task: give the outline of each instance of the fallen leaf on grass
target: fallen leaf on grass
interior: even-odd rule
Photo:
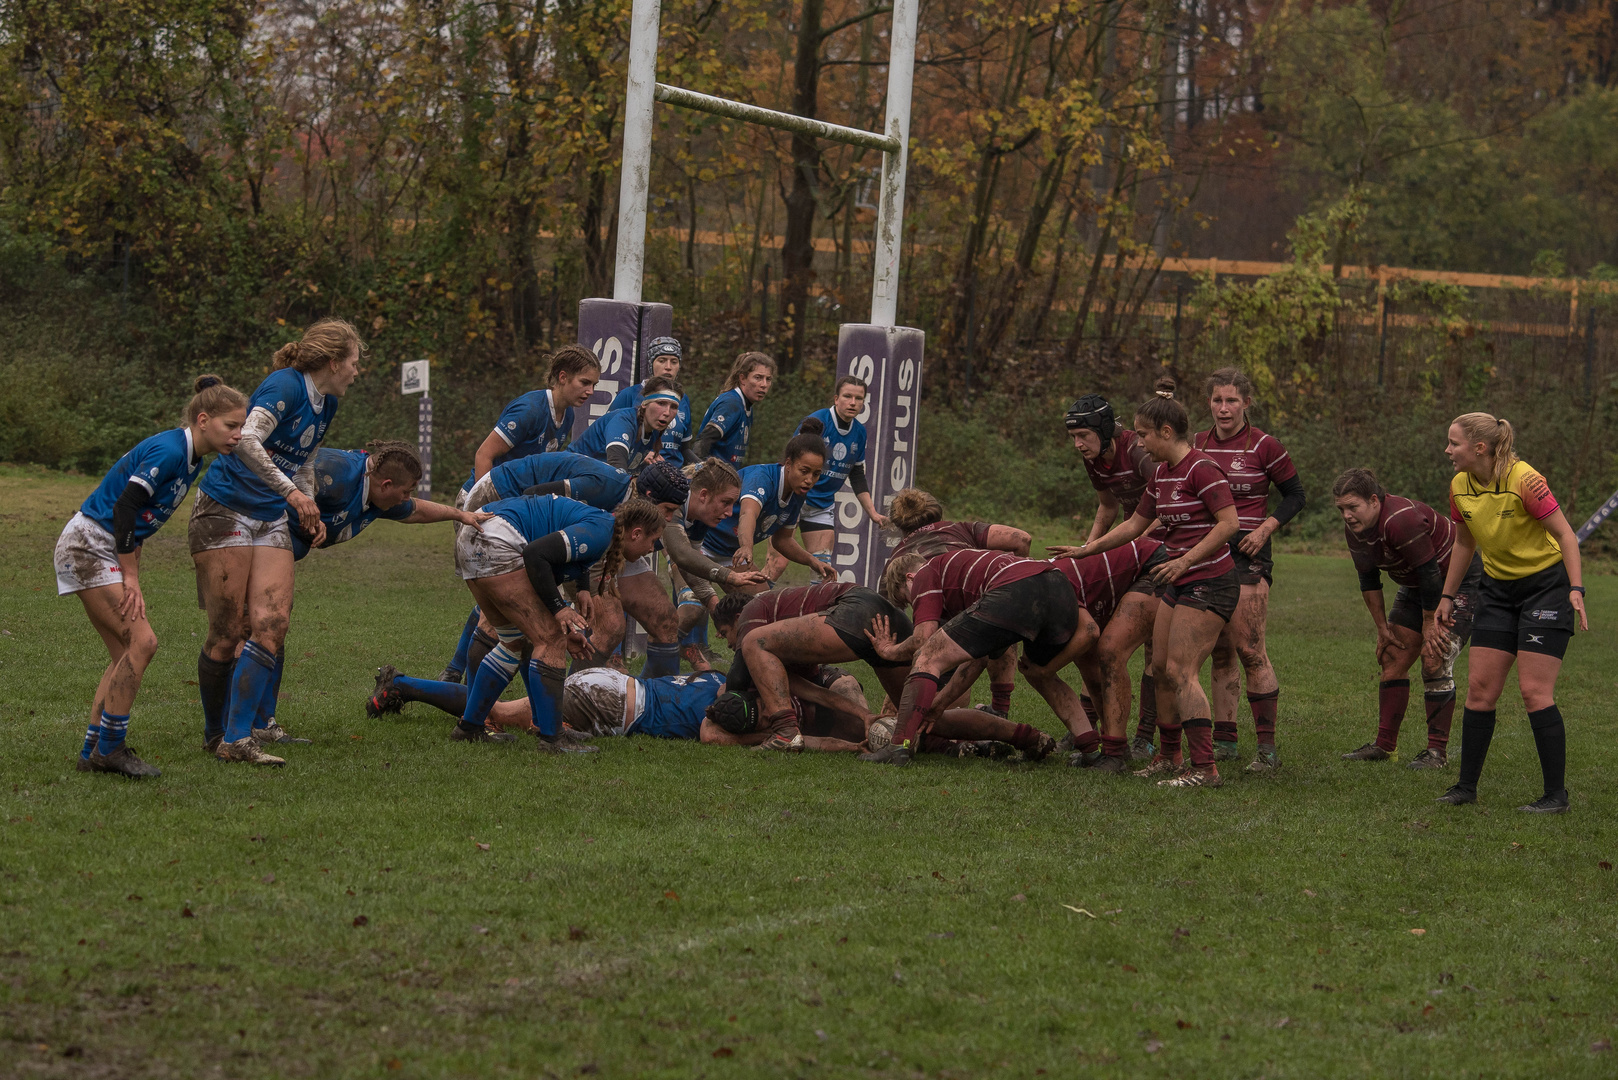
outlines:
[[[1024,902],[1028,899],[1024,893],[1019,893],[1012,896],[1011,900],[1015,902]]]
[[[188,906],[184,906],[180,914],[180,918],[195,918],[194,914]]]
[[[1414,928],[1409,930],[1409,933],[1415,936],[1423,936],[1427,931],[1421,928]]]
[[[587,936],[587,932],[583,927],[577,926],[570,926],[568,932],[569,940],[576,941],[584,940]]]
[[[1590,1050],[1593,1052],[1607,1052],[1612,1050],[1612,1044],[1610,1039],[1601,1039],[1590,1043]]]
[[[1316,898],[1317,895],[1315,891],[1308,889],[1304,889],[1303,893],[1306,897],[1311,899]]]
[[[721,1046],[712,1053],[713,1058],[728,1058],[734,1056],[734,1052],[729,1046]]]
[[[397,1058],[390,1058],[386,1063],[386,1068],[391,1071],[395,1071],[401,1069],[403,1065],[402,1061]]]
[[[1613,868],[1611,861],[1603,860],[1598,863],[1599,868],[1610,872]]]
[[[143,897],[132,893],[127,896],[127,900],[138,902],[143,900]]]
[[[1284,1028],[1290,1025],[1292,1021],[1291,1021],[1290,1017],[1282,1017],[1273,1025],[1277,1028]]]
[[[1135,966],[1128,964],[1124,964],[1120,966],[1122,971],[1130,973],[1135,973],[1139,970]]]
[[[1425,1005],[1421,1011],[1423,1016],[1429,1016],[1434,1012],[1436,1007],[1430,1003]]]
[[[1071,911],[1088,916],[1094,920],[1097,916],[1083,908],[1063,903],[1061,906]]]
[[[479,925],[474,925],[472,928],[475,933],[482,935],[486,935],[490,933],[489,929],[487,927]]]
[[[666,890],[664,893],[664,898],[678,901],[680,899],[677,893],[673,890]]]
[[[1144,1048],[1146,1053],[1151,1054],[1155,1054],[1159,1052],[1163,1049],[1163,1042],[1156,1040],[1151,1040],[1146,1043]]]
[[[487,851],[491,850],[491,844],[479,842],[475,842],[475,847],[481,851]]]
[[[267,884],[273,884],[277,878],[274,873],[265,874],[261,879],[262,883]]]
[[[362,914],[357,916],[353,919],[352,924],[355,927],[363,927],[367,925],[369,921],[368,916]]]
[[[1176,1025],[1179,1029],[1183,1030],[1191,1028],[1195,1025],[1182,1019],[1176,1021]]]

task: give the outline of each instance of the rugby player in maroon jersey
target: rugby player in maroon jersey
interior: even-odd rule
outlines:
[[[1198,674],[1235,609],[1241,594],[1228,544],[1238,528],[1238,516],[1228,480],[1210,458],[1190,446],[1188,413],[1181,404],[1160,393],[1139,407],[1134,420],[1137,437],[1160,464],[1133,515],[1097,541],[1082,546],[1077,554],[1088,555],[1109,551],[1137,539],[1161,520],[1169,559],[1151,571],[1152,580],[1165,586],[1153,630],[1152,666],[1157,688],[1160,747],[1140,777],[1167,776],[1159,783],[1175,787],[1217,786],[1222,782],[1214,760],[1211,711]],[[1190,753],[1190,766],[1182,768],[1180,743],[1183,728]]]
[[[1028,555],[1032,537],[1026,531],[1010,526],[979,521],[943,521],[943,509],[938,500],[925,491],[907,487],[896,494],[889,508],[890,522],[905,535],[889,556],[889,562],[903,554],[915,552],[928,559],[956,550],[971,549],[1008,551],[1023,558]],[[1016,666],[1015,656],[1009,652],[988,663],[991,697],[988,710],[1004,718],[1009,718]],[[898,700],[894,697],[888,704],[892,705]]]
[[[930,713],[936,698],[948,703],[976,677],[977,666],[970,662],[1009,652],[1018,642],[1024,644],[1023,662],[1036,668],[1051,664],[1086,623],[1092,642],[1096,629],[1086,614],[1081,616],[1073,589],[1052,565],[1001,552],[958,550],[927,560],[912,551],[890,561],[883,575],[883,594],[894,603],[913,607],[914,632],[902,642],[877,632],[870,637],[882,657],[912,664],[899,704],[898,725],[890,744],[862,755],[862,760],[905,766],[922,748],[921,736],[927,727],[942,735]],[[1074,692],[1057,678],[1036,687],[1070,732],[1084,733],[1078,748],[1088,751],[1100,742]],[[1038,757],[1054,749],[1054,741],[1044,736]],[[1035,729],[1017,724],[1023,738],[1036,737]],[[942,676],[955,671],[946,687]]]
[[[1101,701],[1101,750],[1071,755],[1069,763],[1114,774],[1127,772],[1125,732],[1130,701],[1129,659],[1149,635],[1152,613],[1157,606],[1156,588],[1148,573],[1163,561],[1157,555],[1164,545],[1148,535],[1115,549],[1091,556],[1056,558],[1052,564],[1069,579],[1080,607],[1097,626],[1099,635],[1093,646],[1070,657],[1066,655],[1084,635],[1076,634],[1068,649],[1045,670],[1024,669],[1031,684],[1042,691],[1041,680],[1055,678],[1066,662],[1076,663],[1086,686],[1093,689]]]
[[[1449,628],[1438,625],[1436,617],[1453,548],[1455,528],[1449,517],[1420,502],[1388,494],[1370,470],[1350,468],[1337,479],[1331,492],[1343,519],[1348,548],[1359,576],[1361,593],[1376,629],[1376,654],[1381,673],[1378,698],[1378,726],[1375,740],[1341,756],[1346,760],[1386,761],[1395,756],[1399,731],[1410,698],[1410,668],[1421,659],[1427,727],[1427,747],[1408,764],[1411,769],[1441,769],[1447,767],[1447,747],[1456,701],[1453,663],[1469,637],[1483,571],[1481,558],[1475,554],[1454,601],[1455,620]],[[1381,575],[1385,570],[1399,587],[1391,610],[1385,612]],[[1424,639],[1444,642],[1441,651],[1423,649]]]
[[[1065,417],[1065,425],[1082,459],[1099,504],[1085,542],[1097,540],[1121,519],[1128,520],[1155,472],[1157,464],[1132,431],[1119,423],[1110,404],[1101,395],[1090,394],[1073,401]],[[1156,607],[1154,591],[1143,585],[1142,599],[1118,614],[1126,620],[1140,620],[1139,634],[1123,634],[1101,644],[1110,649],[1131,640],[1145,647],[1148,659],[1141,665],[1139,718],[1130,756],[1136,760],[1148,760],[1153,756],[1156,725],[1156,696],[1149,658],[1151,647],[1151,627]],[[1177,382],[1166,375],[1156,381],[1155,390],[1172,396]],[[1131,656],[1096,658],[1108,669],[1121,660],[1126,667]],[[1080,698],[1093,717],[1096,711],[1088,697]],[[1126,695],[1122,703],[1126,720],[1130,703]],[[1166,559],[1166,553],[1159,547],[1158,559]]]
[[[1247,415],[1252,406],[1253,386],[1245,373],[1229,366],[1212,373],[1205,386],[1215,426],[1194,436],[1193,445],[1212,459],[1228,479],[1238,512],[1238,531],[1229,544],[1240,587],[1240,599],[1235,613],[1214,651],[1212,676],[1216,759],[1229,761],[1238,758],[1237,731],[1238,694],[1243,672],[1259,745],[1248,772],[1265,773],[1280,767],[1274,739],[1280,686],[1266,650],[1265,637],[1269,591],[1273,580],[1271,536],[1305,506],[1305,492],[1287,450],[1272,436],[1252,426]],[[1267,509],[1271,483],[1278,488],[1282,497],[1273,514]]]

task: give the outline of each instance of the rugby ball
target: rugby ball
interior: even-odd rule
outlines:
[[[877,751],[891,743],[897,726],[897,716],[885,716],[878,718],[871,723],[867,732],[867,744],[870,751]]]

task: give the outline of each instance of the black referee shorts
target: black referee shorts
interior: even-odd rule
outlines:
[[[1483,574],[1478,608],[1473,624],[1472,645],[1511,653],[1528,652],[1563,658],[1574,631],[1574,615],[1570,599],[1570,581],[1564,563],[1559,563],[1523,578],[1504,580]]]

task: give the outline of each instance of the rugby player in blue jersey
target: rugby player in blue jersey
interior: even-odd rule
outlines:
[[[409,444],[398,440],[373,440],[362,450],[319,449],[313,457],[315,499],[326,535],[318,547],[325,549],[350,540],[379,518],[410,524],[450,521],[477,528],[493,514],[462,510],[413,496],[423,471],[416,449]],[[311,550],[308,535],[298,528],[292,528],[294,560],[302,560]]]
[[[130,713],[144,674],[156,650],[158,641],[148,620],[139,574],[142,545],[170,518],[188,492],[208,453],[230,454],[239,441],[247,415],[247,399],[213,374],[197,378],[194,395],[185,411],[186,425],[145,438],[116,462],[65,527],[55,547],[54,563],[59,595],[77,595],[110,656],[99,681],[77,769],[84,772],[108,772],[134,778],[160,775],[159,770],[141,759],[125,742]]]
[[[567,655],[590,660],[592,633],[613,642],[622,635],[621,615],[609,598],[616,594],[618,573],[625,563],[650,554],[666,522],[660,507],[644,499],[631,499],[611,515],[566,498],[550,495],[497,501],[484,508],[495,516],[479,530],[462,530],[456,542],[456,568],[494,628],[499,643],[485,656],[473,676],[463,717],[452,737],[460,741],[497,741],[503,738],[485,727],[491,709],[518,671],[518,656],[525,638],[534,652],[524,668],[532,720],[540,748],[551,753],[574,750],[561,737],[562,686]],[[590,599],[588,584],[591,567],[601,561],[601,593],[588,618],[561,594],[564,581],[578,585],[581,606]]]
[[[354,327],[341,319],[321,319],[275,353],[272,372],[250,397],[248,414],[236,452],[219,460],[200,483],[187,533],[197,573],[199,596],[208,617],[208,635],[198,662],[199,688],[205,720],[205,748],[221,761],[273,766],[285,765],[284,759],[265,753],[254,733],[254,719],[274,715],[273,693],[281,666],[293,595],[293,556],[289,509],[316,547],[326,539],[315,498],[311,458],[336,414],[340,400],[357,376],[363,346]],[[278,725],[264,732],[263,738],[280,742],[290,737]]]
[[[598,459],[634,474],[647,462],[660,460],[665,430],[676,420],[683,393],[677,380],[655,377],[647,381],[641,401],[635,407],[610,411],[595,420],[569,448],[572,452]]]
[[[886,527],[890,521],[874,506],[865,470],[867,435],[865,426],[858,418],[864,410],[868,391],[867,382],[855,376],[845,374],[835,383],[833,405],[809,415],[820,425],[820,432],[829,449],[823,476],[808,495],[800,519],[801,542],[813,557],[830,564],[835,550],[836,498],[846,483],[852,490],[864,511],[878,527]]]
[[[648,345],[646,357],[650,372],[649,378],[661,377],[678,382],[682,363],[682,349],[677,339],[665,336],[653,339]],[[677,465],[684,464],[683,447],[691,439],[691,407],[689,398],[681,392],[677,416],[663,432],[662,458]],[[609,411],[638,408],[646,389],[646,381],[627,385],[617,393],[609,405]]]
[[[701,546],[703,554],[714,560],[728,560],[736,570],[753,570],[753,546],[758,542],[769,540],[774,551],[787,560],[807,566],[821,579],[835,579],[835,571],[830,565],[812,557],[792,536],[807,495],[821,476],[826,456],[826,444],[813,429],[819,421],[805,420],[802,431],[787,442],[781,463],[750,466],[741,471],[741,496],[730,516],[706,534]]]
[[[733,466],[741,467],[747,453],[754,408],[768,393],[777,369],[773,359],[761,352],[744,352],[735,360],[724,389],[708,407],[699,430],[694,434],[685,456],[688,461],[700,461],[715,455]]]

